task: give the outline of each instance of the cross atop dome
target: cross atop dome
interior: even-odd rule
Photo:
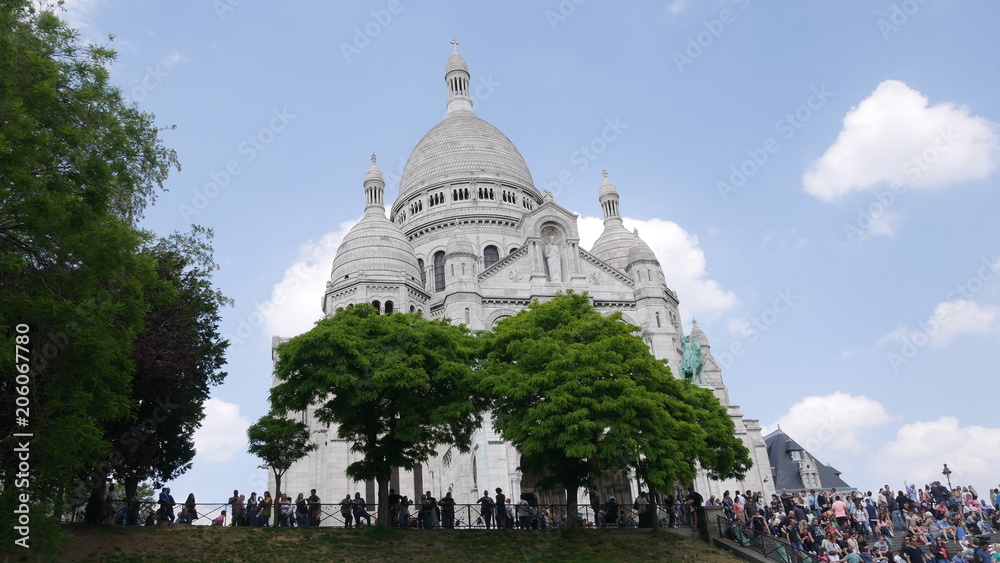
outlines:
[[[602,174],[604,178],[608,178],[608,172],[606,168],[603,168],[602,170]]]
[[[374,151],[371,155],[371,160],[372,164],[375,164],[377,159],[376,154]]]
[[[457,46],[459,43],[456,38],[453,37],[452,41],[449,43],[453,44],[455,52],[456,50],[457,52]]]

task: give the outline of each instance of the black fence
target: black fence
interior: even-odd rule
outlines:
[[[281,506],[272,506],[268,517],[261,514],[259,508],[252,513],[245,508],[236,515],[232,506],[224,503],[197,503],[191,515],[184,504],[178,502],[167,514],[161,513],[159,502],[141,502],[130,507],[125,504],[105,508],[104,521],[109,524],[123,526],[150,525],[166,523],[188,523],[195,525],[252,526],[256,527],[311,526],[347,528],[377,524],[377,507],[371,503],[358,510],[352,505],[345,507],[339,504],[321,504],[318,513],[297,513],[295,503],[283,510]],[[434,529],[547,529],[565,527],[567,520],[567,505],[528,506],[509,504],[499,511],[497,506],[486,508],[478,504],[456,504],[452,507],[436,506],[422,508],[414,505],[390,507],[390,517],[393,526],[403,528]],[[662,527],[690,525],[689,515],[684,513],[673,515],[663,507],[649,506],[645,515],[630,507],[621,507],[610,512],[580,504],[577,509],[577,515],[585,528],[631,529],[652,527],[652,516],[654,510]],[[63,517],[65,522],[84,522],[84,505],[79,505]]]
[[[731,540],[764,556],[768,560],[780,563],[817,563],[818,559],[814,555],[789,544],[785,540],[774,537],[766,533],[760,534],[737,522],[720,515],[717,519],[720,536]]]

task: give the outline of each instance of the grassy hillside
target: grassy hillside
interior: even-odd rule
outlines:
[[[58,561],[161,561],[165,562],[182,561],[353,561],[549,561],[553,562],[646,561],[677,561],[695,559],[707,563],[731,563],[735,558],[698,540],[685,538],[672,533],[630,530],[589,530],[573,533],[563,531],[403,530],[304,528],[232,528],[178,526],[171,528],[131,528],[71,526],[65,529],[74,537]],[[9,561],[33,561],[25,553],[8,551]]]

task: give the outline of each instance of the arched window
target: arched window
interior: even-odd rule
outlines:
[[[411,304],[409,310],[410,313],[414,313],[416,309],[414,305]]]
[[[465,308],[464,312],[465,320],[465,324],[468,325],[470,324],[470,312],[469,308]]]
[[[418,267],[420,271],[420,280],[422,287],[426,288],[427,284],[425,263],[424,263],[423,259],[418,259]]]
[[[660,313],[656,311],[655,316],[657,328],[661,328],[661,324]]]
[[[377,310],[377,312],[381,314],[381,305],[380,301],[376,300],[375,300],[370,303],[374,306],[373,307]]]
[[[391,315],[394,311],[394,305],[392,301],[386,301],[385,304],[385,311],[384,311],[386,315]]]
[[[439,251],[434,254],[434,270],[435,292],[441,292],[445,290],[445,269],[444,265],[445,259],[445,251]]]
[[[496,246],[492,245],[484,247],[484,264],[485,268],[489,268],[494,264],[499,261],[499,252]]]

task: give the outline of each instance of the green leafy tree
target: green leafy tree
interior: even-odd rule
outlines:
[[[211,387],[222,383],[226,375],[222,369],[228,343],[219,333],[220,310],[232,302],[212,286],[212,273],[216,268],[210,244],[212,231],[196,226],[191,234],[174,233],[143,250],[154,259],[156,278],[143,288],[147,305],[143,330],[134,341],[132,355],[135,368],[130,395],[132,406],[130,416],[105,423],[105,436],[113,447],[108,463],[97,467],[86,477],[98,491],[107,473],[111,471],[124,486],[125,498],[131,498],[139,482],[145,480],[170,481],[190,468],[195,452],[193,436],[204,417],[204,403],[208,399]]]
[[[135,226],[176,161],[174,153],[162,145],[153,117],[138,110],[109,81],[108,67],[116,55],[107,47],[80,47],[75,34],[53,12],[37,10],[29,0],[0,0],[0,177],[0,370],[15,374],[15,329],[28,326],[30,364],[27,425],[15,427],[15,404],[21,384],[6,376],[0,383],[0,533],[0,539],[10,545],[11,521],[18,494],[14,431],[31,431],[31,543],[48,548],[58,544],[44,535],[57,529],[62,500],[75,486],[76,477],[108,454],[111,448],[104,436],[103,423],[129,416],[133,404],[128,396],[134,367],[131,346],[142,329],[147,305],[142,288],[156,277],[154,258],[139,251],[149,238]]]
[[[485,402],[473,396],[472,367],[474,359],[474,339],[465,327],[452,325],[443,320],[429,321],[416,314],[381,315],[369,304],[360,304],[341,309],[333,316],[319,321],[313,329],[279,346],[276,376],[280,383],[271,389],[271,404],[278,414],[315,405],[315,415],[323,423],[336,424],[338,437],[348,441],[363,458],[347,466],[347,475],[356,480],[375,480],[378,484],[378,523],[388,527],[388,485],[393,468],[412,469],[433,454],[438,445],[452,444],[462,451],[469,450],[472,433],[480,423]]]
[[[248,452],[259,457],[270,467],[275,477],[275,495],[281,492],[281,481],[284,474],[292,464],[301,459],[317,448],[317,444],[311,441],[311,436],[308,426],[302,422],[267,414],[247,429],[248,445]]]
[[[577,491],[601,472],[633,470],[653,488],[668,489],[675,481],[690,482],[694,477],[699,463],[717,477],[735,477],[744,474],[750,463],[748,451],[734,435],[733,423],[711,392],[674,378],[663,361],[653,357],[643,340],[635,333],[640,329],[623,321],[620,312],[605,317],[591,307],[588,295],[569,292],[544,303],[534,302],[527,309],[498,323],[493,332],[483,336],[484,356],[480,393],[493,397],[494,428],[522,453],[521,470],[541,475],[538,487],[545,489],[565,488],[567,498],[569,526],[578,528]]]

